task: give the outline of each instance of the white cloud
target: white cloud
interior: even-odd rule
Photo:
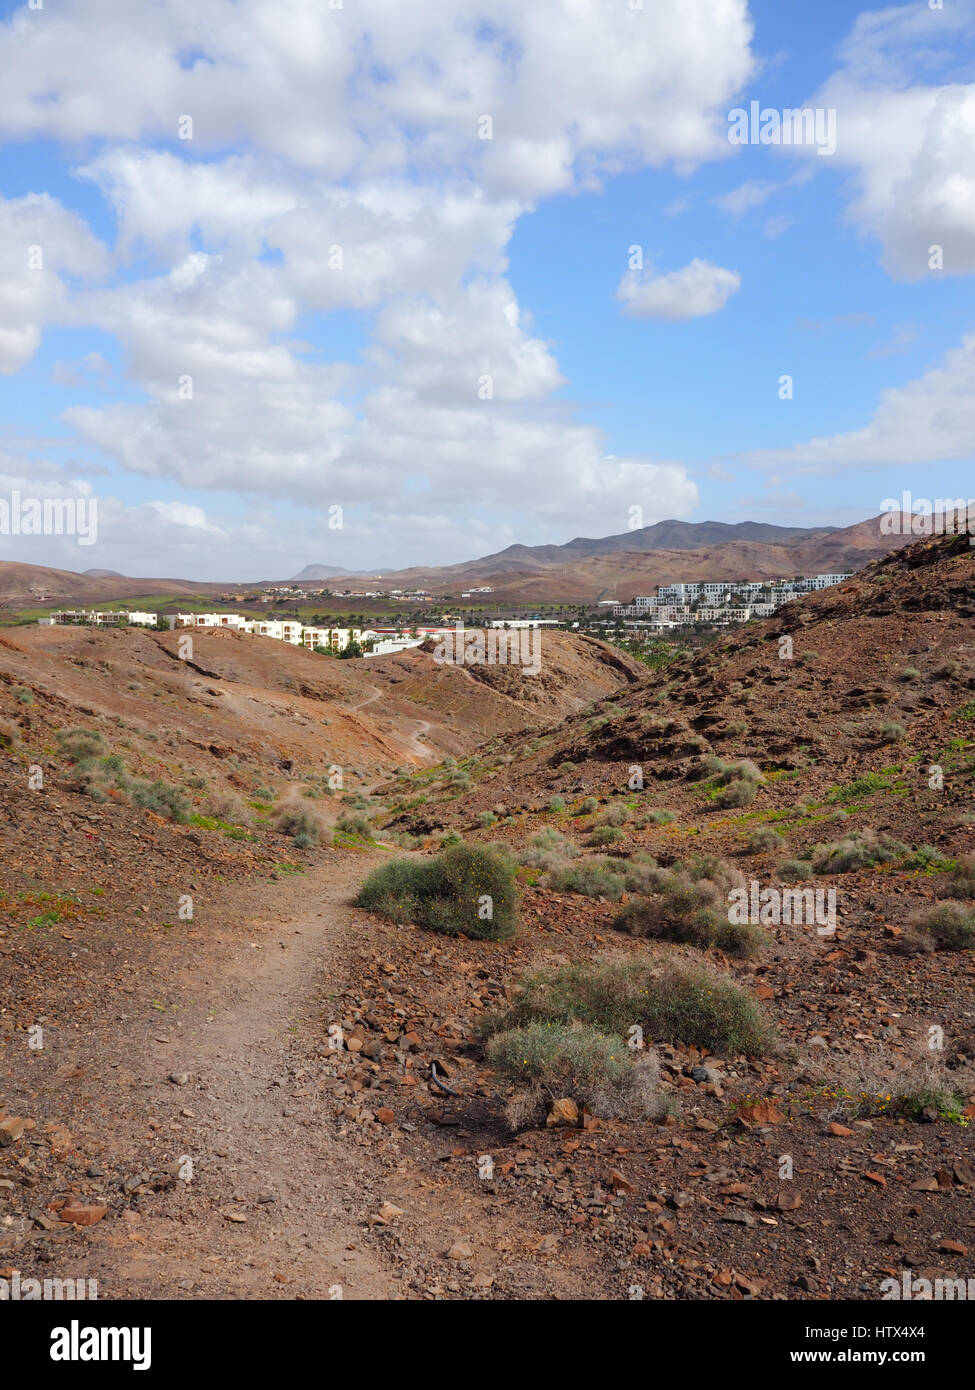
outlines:
[[[629,316],[679,320],[709,315],[723,309],[730,297],[740,288],[741,278],[739,274],[696,257],[682,269],[662,274],[628,271],[619,284],[616,297],[623,306],[623,312]]]
[[[55,10],[17,12],[0,30],[0,65],[6,76],[0,131],[12,137],[47,136],[74,141],[91,135],[118,141],[176,139],[180,117],[193,117],[193,150],[214,150],[240,141],[334,179],[411,170],[473,171],[492,192],[537,197],[603,170],[676,159],[689,163],[728,154],[722,123],[727,102],[753,71],[746,0],[686,0],[680,5],[608,10],[603,0],[496,0],[480,14],[461,0],[427,0],[422,6],[395,0],[357,0],[337,10],[308,0],[198,0],[159,0],[149,8],[119,6],[112,0],[63,0]],[[478,139],[485,114],[494,120],[493,139]]]
[[[88,277],[104,272],[108,262],[107,254],[81,219],[46,194],[31,194],[21,198],[0,201],[0,374],[11,374],[19,370],[36,353],[44,324],[70,318],[69,284],[72,279]]]
[[[885,390],[871,422],[862,429],[809,441],[786,449],[757,451],[743,455],[741,461],[754,468],[789,468],[806,473],[826,473],[853,466],[873,466],[921,464],[971,458],[975,436],[975,333],[966,336],[960,346],[947,352],[943,364],[904,386]]]
[[[602,437],[554,394],[566,385],[550,344],[538,335],[507,280],[507,247],[518,218],[544,195],[587,188],[622,169],[730,157],[724,111],[754,68],[746,0],[686,0],[681,6],[607,7],[603,0],[496,0],[481,14],[464,0],[356,0],[335,11],[315,0],[171,0],[133,9],[107,0],[62,0],[40,12],[22,8],[0,26],[0,66],[6,75],[0,134],[9,139],[54,138],[88,150],[76,171],[99,187],[119,220],[113,279],[98,287],[52,282],[51,295],[1,315],[0,369],[15,370],[36,348],[43,324],[62,314],[116,337],[128,386],[124,399],[73,406],[64,416],[82,440],[143,479],[166,479],[184,490],[188,510],[144,513],[182,546],[202,543],[210,559],[246,538],[239,525],[194,506],[199,492],[243,494],[264,512],[292,502],[309,514],[336,501],[352,508],[358,545],[394,545],[405,562],[402,516],[428,517],[427,533],[468,553],[479,544],[578,528],[578,517],[620,531],[634,502],[650,517],[687,514],[698,494],[679,463],[607,457]],[[310,349],[299,337],[328,342],[329,313],[351,309],[368,343]],[[245,536],[272,558],[275,530],[258,519]],[[70,384],[89,379],[95,368],[61,363],[55,377]],[[710,266],[711,296],[732,293],[727,272]],[[360,569],[351,532],[335,542]],[[119,377],[96,371],[100,386],[119,391]],[[192,140],[177,139],[182,118],[192,119]]]
[[[837,146],[833,161],[851,171],[853,195],[848,211],[849,221],[881,244],[883,265],[896,279],[917,280],[929,274],[929,247],[943,246],[945,274],[975,272],[975,91],[961,58],[975,37],[975,7],[950,4],[939,10],[913,4],[861,14],[841,50],[841,66],[807,105],[836,109]],[[794,145],[791,154],[809,158],[810,149]]]

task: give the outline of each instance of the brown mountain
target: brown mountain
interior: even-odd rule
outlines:
[[[599,539],[578,538],[563,545],[511,546],[500,552],[450,566],[341,574],[333,587],[424,588],[435,597],[457,596],[472,587],[490,585],[493,600],[512,604],[563,601],[593,602],[604,597],[626,598],[652,591],[655,585],[679,580],[784,578],[799,574],[858,569],[904,544],[911,536],[881,535],[879,516],[845,528],[788,528],[753,522],[737,523],[664,521],[650,527]],[[230,588],[279,580],[201,582],[172,578],[131,578],[104,571],[76,572],[14,562],[0,562],[0,608],[34,607],[49,601],[82,605],[149,595],[216,595]],[[310,587],[320,585],[330,567],[307,565],[295,582]]]
[[[911,540],[910,535],[882,535],[879,516],[842,529],[780,528],[745,522],[738,527],[708,521],[697,526],[670,521],[598,542],[574,541],[563,546],[511,547],[495,555],[448,567],[411,569],[371,576],[385,587],[421,587],[436,595],[458,595],[473,586],[491,585],[493,600],[514,603],[568,600],[591,601],[607,597],[629,598],[638,593],[652,593],[655,585],[683,580],[724,579],[775,579],[798,575],[859,569]],[[721,539],[731,533],[739,539]]]

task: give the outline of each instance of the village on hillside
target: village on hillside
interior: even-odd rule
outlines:
[[[622,630],[629,637],[643,638],[667,630],[694,627],[724,627],[771,616],[778,608],[805,594],[833,586],[851,577],[850,573],[829,573],[783,581],[741,581],[679,582],[657,586],[656,595],[635,597],[629,605],[606,599],[591,607],[588,617],[546,617],[502,612],[475,625],[491,628],[556,628],[591,631],[608,638]],[[417,647],[449,630],[452,623],[465,625],[451,614],[442,614],[438,625],[307,625],[298,618],[249,617],[235,612],[157,612],[152,611],[63,609],[38,618],[39,625],[58,626],[140,627],[158,629],[226,630],[280,640],[323,655],[368,657],[386,655]]]

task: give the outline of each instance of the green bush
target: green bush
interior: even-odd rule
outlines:
[[[765,779],[759,768],[751,759],[745,759],[735,762],[727,762],[713,755],[702,759],[702,767],[708,778],[720,786],[725,786],[740,780],[761,784]]]
[[[713,799],[714,806],[720,809],[725,809],[743,807],[751,804],[755,801],[757,793],[757,785],[754,780],[743,778],[735,778],[725,784]]]
[[[56,738],[61,752],[70,762],[77,763],[85,759],[97,757],[105,752],[105,740],[99,732],[80,728],[57,731]]]
[[[550,871],[566,864],[568,860],[578,857],[581,853],[580,847],[573,841],[550,826],[546,826],[531,839],[529,848],[521,853],[520,862],[526,867]]]
[[[635,1023],[643,1030],[645,1042],[656,1041],[693,1046],[728,1055],[762,1055],[774,1046],[774,1033],[758,1002],[722,973],[696,964],[676,963],[660,969],[642,960],[607,960],[567,964],[538,972],[522,981],[520,991],[510,1009],[484,1019],[479,1030],[485,1035],[534,1023],[580,1023],[625,1037]]]
[[[476,820],[478,825],[482,828],[488,828],[496,823],[497,817],[493,811],[489,810],[485,810],[478,813]]]
[[[937,945],[946,950],[960,950],[975,949],[975,912],[955,902],[937,903],[916,920],[916,928],[930,936]]]
[[[655,808],[647,811],[643,818],[643,823],[653,825],[663,825],[671,823],[676,819],[674,813],[668,810]]]
[[[660,869],[655,858],[642,852],[637,852],[627,859],[604,861],[604,865],[614,873],[622,875],[626,892],[647,893],[654,891],[662,873],[667,872]]]
[[[323,828],[323,821],[312,808],[292,799],[279,804],[272,824],[276,832],[294,839],[296,847],[309,850],[319,843]]]
[[[791,882],[808,879],[813,876],[812,865],[806,861],[794,859],[785,861],[778,867],[778,876],[782,882]]]
[[[566,811],[566,803],[563,797],[556,795],[551,798],[548,804],[548,810],[552,813],[560,813]]]
[[[585,798],[581,803],[578,809],[577,814],[581,816],[593,814],[598,808],[599,803],[597,798],[591,796]]]
[[[369,822],[363,816],[347,815],[340,816],[336,823],[336,830],[348,836],[368,840],[373,836]]]
[[[750,852],[757,853],[773,851],[782,847],[784,843],[783,837],[770,826],[765,825],[755,828],[748,837],[747,847]]]
[[[747,923],[733,923],[728,920],[727,897],[713,881],[706,879],[695,880],[683,874],[661,872],[652,897],[635,898],[624,907],[614,923],[614,927],[637,937],[677,942],[703,949],[714,947],[738,956],[754,955],[767,939],[759,928]]]
[[[179,788],[159,780],[137,784],[132,791],[132,799],[135,804],[178,823],[188,823],[192,809],[191,804]]]
[[[502,847],[462,844],[443,851],[431,860],[394,860],[375,869],[365,881],[356,900],[358,906],[401,922],[410,921],[435,931],[491,940],[504,940],[513,935],[517,927],[518,893],[513,863]]]
[[[486,1047],[487,1064],[525,1089],[508,1106],[508,1118],[514,1128],[542,1119],[547,1099],[572,1098],[599,1117],[639,1120],[657,1117],[668,1108],[659,1091],[659,1068],[655,1054],[628,1048],[623,1038],[588,1027],[536,1022],[492,1036]]]
[[[622,896],[624,885],[623,877],[611,869],[587,859],[581,863],[556,866],[550,869],[545,878],[545,886],[553,891],[573,893],[592,898],[605,898],[610,901],[619,901]]]
[[[601,825],[592,830],[590,842],[593,846],[603,846],[618,843],[624,839],[623,831],[613,826]]]
[[[252,823],[253,817],[250,810],[238,795],[230,792],[213,798],[209,807],[209,814],[213,817],[232,826],[246,826]]]
[[[951,898],[970,900],[975,899],[975,855],[964,855],[959,857],[956,868],[950,876],[944,891]]]
[[[885,834],[879,834],[869,826],[861,831],[852,831],[840,841],[815,848],[813,861],[816,871],[822,873],[839,873],[852,871],[894,861],[909,852],[909,846]]]
[[[906,730],[904,726],[895,722],[888,722],[880,725],[878,731],[878,736],[881,742],[885,744],[895,743],[905,738]]]

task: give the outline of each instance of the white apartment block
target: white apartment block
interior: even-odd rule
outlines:
[[[779,607],[803,594],[831,587],[851,577],[851,573],[839,572],[783,581],[729,581],[681,582],[658,586],[656,596],[636,596],[631,604],[615,604],[612,609],[614,618],[648,620],[654,624],[677,625],[690,622],[737,623],[748,621],[751,617],[764,618],[771,616]]]
[[[305,626],[298,620],[250,618],[237,614],[222,613],[177,613],[169,618],[169,626],[180,629],[212,630],[217,629],[267,637],[311,650],[321,646],[336,654],[342,652],[353,642],[375,642],[378,648],[373,654],[403,649],[407,646],[419,646],[429,632],[439,629],[417,629],[415,635],[391,629],[385,636],[385,643],[380,643],[380,634],[371,629]],[[38,619],[38,625],[157,626],[157,614],[146,612],[62,610]]]

